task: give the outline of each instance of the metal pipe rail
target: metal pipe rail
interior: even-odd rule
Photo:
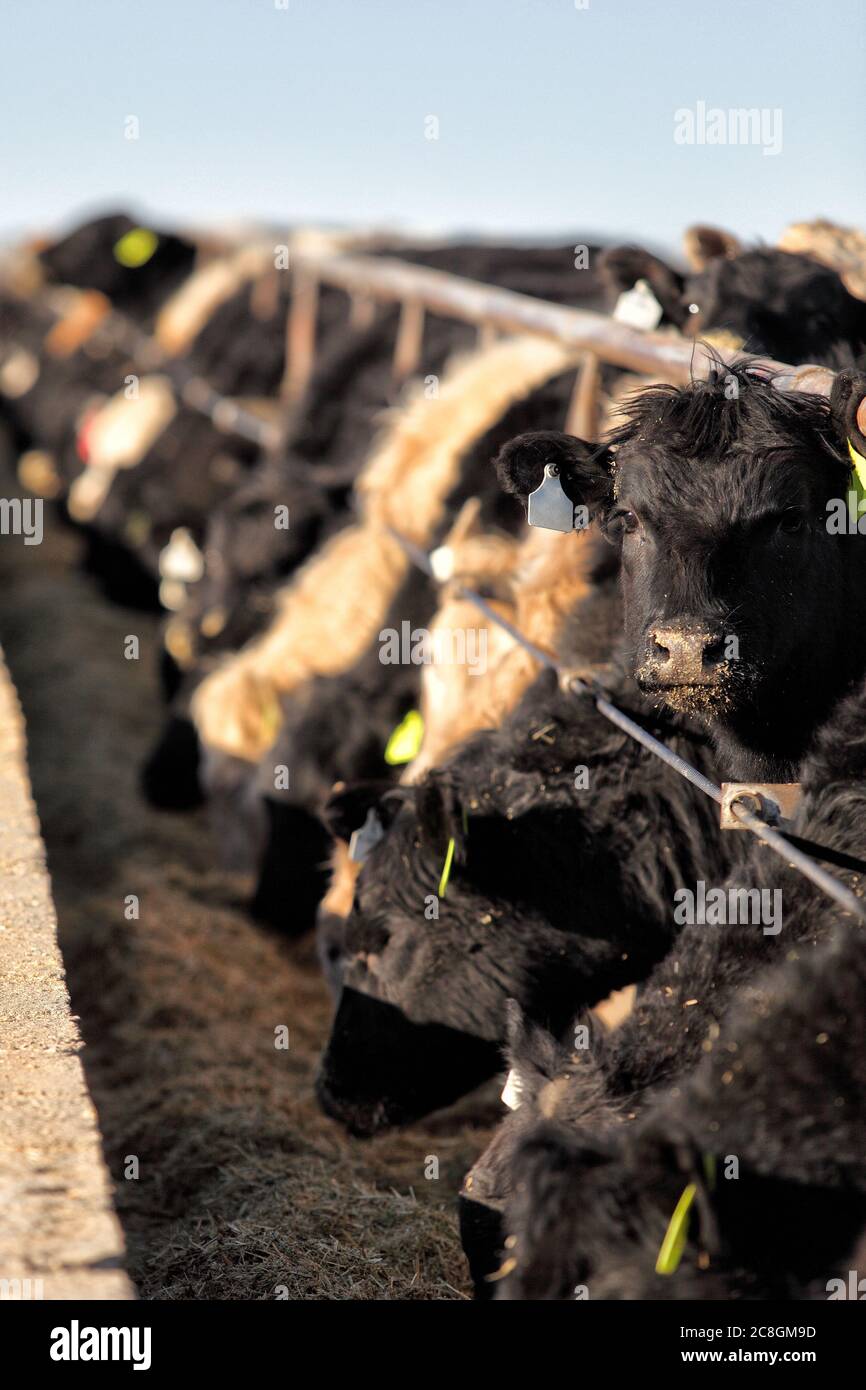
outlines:
[[[291,261],[296,290],[290,310],[288,336],[293,348],[285,388],[290,399],[298,399],[306,385],[313,361],[317,288],[320,283],[345,290],[359,306],[377,300],[402,303],[400,375],[409,375],[416,366],[420,344],[419,318],[425,310],[478,326],[480,332],[529,332],[552,338],[615,366],[643,374],[660,376],[676,385],[707,374],[717,357],[729,362],[738,354],[708,348],[703,342],[669,334],[638,331],[602,313],[564,306],[441,271],[384,257],[299,251],[294,253]],[[829,395],[835,373],[817,365],[794,366],[767,360],[765,366],[779,388]]]

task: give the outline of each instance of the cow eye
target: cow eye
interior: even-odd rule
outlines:
[[[639,520],[636,514],[628,509],[621,509],[614,512],[609,519],[608,530],[612,536],[618,536],[637,533],[639,526]]]
[[[691,302],[688,306],[688,310],[689,314],[695,315],[700,312],[700,307],[696,302]]]
[[[795,534],[802,530],[805,523],[805,516],[803,512],[796,508],[789,508],[781,514],[778,520],[778,529],[783,533],[787,535]]]

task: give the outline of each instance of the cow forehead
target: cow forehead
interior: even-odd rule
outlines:
[[[689,284],[725,295],[732,294],[741,296],[754,305],[780,294],[794,301],[797,294],[807,287],[834,291],[841,282],[835,271],[801,256],[776,250],[770,251],[762,249],[748,252],[732,259],[722,258],[715,260],[707,267],[690,278]]]
[[[817,459],[795,449],[752,450],[746,444],[733,446],[722,457],[698,458],[671,454],[659,448],[646,449],[637,443],[624,446],[618,455],[615,474],[615,495],[618,502],[659,518],[696,520],[714,529],[720,524],[742,521],[751,516],[789,506],[804,505],[824,488],[825,476]]]

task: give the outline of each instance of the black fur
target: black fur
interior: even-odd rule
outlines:
[[[142,321],[148,321],[170,292],[192,271],[196,248],[190,240],[161,230],[157,232],[158,242],[153,255],[140,267],[123,266],[113,255],[114,247],[120,239],[138,225],[126,213],[115,213],[96,218],[77,227],[40,252],[40,258],[47,276],[54,281],[100,291],[118,308]]]
[[[846,496],[852,470],[844,439],[824,398],[777,391],[743,362],[685,390],[656,386],[637,393],[606,457],[579,458],[580,441],[549,435],[513,441],[498,464],[512,490],[524,494],[540,484],[546,459],[561,458],[565,490],[594,511],[621,554],[626,652],[642,688],[659,705],[670,704],[710,728],[727,777],[789,780],[821,721],[866,664],[864,640],[866,553],[858,535],[835,535],[828,527],[828,503]],[[738,654],[717,666],[720,678],[697,690],[663,684],[653,671],[654,633],[671,627],[685,631],[698,627]]]
[[[758,845],[727,884],[780,890],[785,913],[781,933],[765,934],[760,926],[686,926],[641,990],[635,1010],[611,1036],[591,1029],[585,1049],[519,1035],[511,1048],[524,1099],[472,1173],[498,1211],[509,1201],[503,1230],[511,1234],[516,1267],[503,1284],[504,1296],[570,1298],[577,1283],[589,1284],[591,1297],[821,1297],[835,1265],[844,1261],[866,1216],[866,1108],[864,1104],[866,949],[863,924],[851,920],[816,887]],[[822,845],[861,856],[866,848],[866,691],[865,687],[843,701],[822,730],[802,770],[804,799],[793,828]],[[658,1276],[653,1269],[665,1227],[685,1182],[696,1181],[701,1196],[688,1255],[674,1277]],[[702,1171],[704,1154],[716,1156],[716,1182],[710,1186]],[[731,1157],[739,1162],[740,1178],[725,1176]]]
[[[532,1019],[563,1028],[568,998],[590,1006],[614,988],[645,976],[677,933],[670,914],[676,889],[701,879],[714,885],[747,852],[741,835],[719,836],[711,803],[601,718],[590,699],[561,695],[545,675],[501,729],[476,736],[412,795],[363,869],[346,935],[346,978],[351,987],[400,1006],[412,1021],[437,1019],[490,1039],[503,1039],[503,1001],[514,997]],[[822,520],[827,495],[844,495],[849,474],[826,402],[809,397],[784,397],[742,366],[681,391],[654,388],[641,393],[617,442],[613,484],[600,509],[607,533],[614,533],[615,511],[642,488],[640,507],[656,519],[661,534],[647,543],[652,560],[637,559],[621,537],[625,629],[609,684],[614,701],[645,721],[716,780],[794,774],[832,704],[866,667],[866,629],[861,620],[866,559],[857,537],[829,535]],[[740,703],[665,714],[662,701],[644,702],[634,684],[642,634],[657,605],[682,603],[688,613],[723,601],[755,669]],[[504,470],[521,492],[540,476],[549,442],[540,449],[506,451]],[[424,919],[425,902],[435,891],[449,836],[455,838],[455,869],[437,922]],[[764,528],[764,518],[798,503],[808,521],[791,535]],[[588,766],[590,794],[575,791],[574,768]],[[362,944],[371,928],[379,941],[372,965]],[[586,470],[586,452],[567,440],[564,449]],[[593,490],[609,471],[593,464],[586,487]],[[578,634],[564,634],[562,655],[568,665],[578,654],[567,645]],[[740,386],[734,400],[724,393],[729,376]],[[605,602],[603,585],[586,607]],[[341,1112],[352,1102],[348,1079]],[[339,1090],[333,1067],[329,1093]]]
[[[830,360],[841,348],[856,356],[866,349],[866,304],[847,291],[837,272],[807,257],[770,248],[749,249],[733,256],[717,255],[701,272],[682,274],[643,249],[628,246],[608,249],[601,258],[601,273],[614,295],[631,288],[639,278],[647,281],[664,311],[664,320],[695,338],[714,330],[726,330],[742,339],[745,350],[790,363]]]

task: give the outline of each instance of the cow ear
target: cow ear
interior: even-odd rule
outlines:
[[[603,252],[599,260],[599,270],[602,280],[614,296],[633,288],[639,279],[646,281],[652,290],[666,317],[672,323],[681,327],[688,317],[687,307],[683,302],[685,280],[681,274],[655,256],[638,247],[624,246],[611,248]]]
[[[684,234],[683,243],[684,252],[691,268],[697,273],[706,269],[710,262],[719,259],[732,259],[743,251],[742,243],[735,235],[720,228],[701,225],[696,225],[688,228]]]
[[[830,398],[831,414],[840,444],[847,451],[849,443],[861,457],[866,458],[866,372],[854,370],[844,370],[836,374]]]
[[[541,1084],[554,1078],[562,1070],[563,1050],[552,1034],[541,1025],[528,1018],[516,999],[508,999],[506,1003],[505,1033],[506,1037],[506,1056],[512,1069],[518,1073],[522,1090],[536,1091]]]
[[[604,510],[611,500],[613,481],[613,455],[608,449],[587,443],[573,436],[553,431],[525,433],[508,442],[500,452],[495,464],[502,488],[525,502],[549,478],[557,478],[566,497],[573,505],[586,507],[590,520]]]
[[[457,789],[444,771],[433,769],[415,789],[419,831],[423,845],[435,855],[446,855],[452,839],[454,842],[454,854],[459,863],[465,862],[468,827],[468,818]]]
[[[349,843],[353,833],[363,827],[370,810],[375,810],[382,827],[386,829],[395,816],[398,806],[391,794],[394,790],[392,784],[383,779],[371,780],[348,783],[339,782],[334,786],[322,813],[324,821],[334,838]]]

